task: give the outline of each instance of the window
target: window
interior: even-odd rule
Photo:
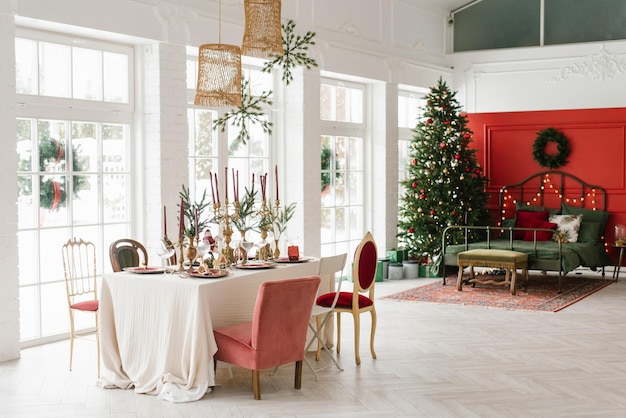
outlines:
[[[97,261],[99,273],[109,268],[108,245],[115,238],[130,233],[131,215],[131,139],[132,121],[131,82],[133,51],[131,47],[28,30],[18,30],[16,40],[16,81],[17,105],[18,199],[19,284],[21,337],[25,345],[51,340],[68,333],[69,327],[61,251],[61,246],[71,237],[79,237],[93,242],[99,250]],[[76,322],[78,328],[94,326],[88,316],[85,323]]]
[[[362,238],[365,228],[364,214],[365,186],[364,161],[366,128],[364,122],[366,86],[362,84],[351,83],[330,79],[323,79],[320,88],[320,114],[322,130],[321,143],[321,256],[337,254],[344,252],[352,253]]]
[[[399,181],[406,179],[407,169],[409,162],[409,147],[414,135],[413,130],[416,126],[425,106],[424,96],[426,95],[427,91],[413,91],[405,89],[399,89],[398,98],[398,177]],[[400,199],[403,193],[402,187],[399,183],[398,198]]]
[[[223,116],[230,109],[218,108],[212,109],[195,107],[193,103],[196,89],[197,69],[197,49],[188,47],[187,70],[189,142],[189,169],[190,195],[199,202],[206,190],[208,202],[212,201],[209,171],[218,175],[220,187],[224,185],[224,176],[228,175],[228,194],[231,204],[233,197],[233,185],[232,176],[233,170],[238,175],[240,200],[247,189],[251,189],[253,173],[255,180],[255,190],[260,190],[259,177],[267,172],[271,176],[272,148],[269,134],[263,131],[259,123],[247,126],[250,136],[246,143],[237,138],[241,128],[229,123],[223,133],[221,129],[213,130],[213,124],[216,119]],[[244,56],[242,76],[249,80],[250,94],[257,95],[273,89],[273,74],[263,73],[260,66],[246,61]],[[271,122],[271,108],[265,107],[263,111],[265,119]],[[216,225],[211,225],[213,235],[219,232]],[[202,215],[210,219],[213,213]],[[232,236],[235,241],[240,236]],[[258,193],[256,199],[261,199]],[[251,236],[257,242],[257,237]],[[220,201],[224,201],[223,195]]]

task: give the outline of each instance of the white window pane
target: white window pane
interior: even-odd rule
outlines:
[[[94,224],[98,222],[99,218],[99,212],[100,202],[98,190],[98,175],[76,175],[72,176],[74,193],[72,202],[73,208],[73,222],[75,225],[86,224]]]
[[[104,92],[103,100],[108,102],[125,103],[129,103],[129,59],[128,55],[108,52],[104,52],[103,56],[104,60],[104,74],[103,78]]]
[[[73,72],[73,97],[77,99],[92,100],[102,100],[102,52],[97,50],[75,47],[73,50],[72,64]]]
[[[129,174],[120,173],[108,175],[106,173],[103,177],[103,218],[104,222],[126,222],[130,220],[130,216],[129,185],[130,178]]]
[[[69,331],[69,320],[65,285],[64,281],[57,283],[53,283],[41,286],[41,294],[42,336],[48,336],[63,333]],[[75,325],[77,329],[83,329],[86,327],[81,325],[79,321],[75,321]],[[82,316],[81,314],[77,314],[75,320]],[[95,315],[90,315],[93,323]]]
[[[320,118],[323,120],[335,120],[335,114],[334,109],[335,99],[334,100],[335,93],[335,89],[332,85],[322,84],[320,90]]]
[[[50,229],[41,229],[39,235],[39,266],[40,282],[45,283],[56,282],[64,280],[64,276],[63,263],[61,255],[61,249],[63,244],[67,241],[67,237],[70,232],[69,228],[52,228]]]
[[[197,77],[198,65],[197,60],[187,60],[186,65],[186,81],[187,89],[195,90],[197,86]]]
[[[68,46],[43,42],[40,42],[39,61],[40,94],[45,96],[64,97],[71,97],[70,91],[71,81],[71,48]]]
[[[350,89],[351,96],[350,101],[350,112],[351,114],[350,121],[354,123],[363,123],[363,90],[359,89]]]
[[[36,231],[22,231],[18,233],[18,254],[19,270],[20,274],[19,281],[20,286],[36,283],[38,280],[38,275],[36,271],[37,263],[34,262],[37,255],[34,250],[36,247]]]
[[[27,287],[20,287],[19,292],[20,304],[19,302],[20,314],[20,337],[21,341],[30,340],[39,337],[39,320],[40,316],[39,311],[39,301],[38,296],[39,287],[33,286]]]
[[[37,42],[32,40],[16,38],[15,45],[16,75],[16,93],[21,94],[37,94],[38,90],[37,51]]]

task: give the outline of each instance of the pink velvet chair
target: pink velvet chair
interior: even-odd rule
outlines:
[[[213,330],[218,349],[214,359],[252,370],[253,393],[256,400],[260,400],[260,389],[259,370],[295,362],[295,389],[301,389],[302,365],[305,354],[304,350],[311,311],[321,279],[315,275],[311,277],[263,282],[259,289],[252,321]]]
[[[355,361],[358,366],[361,362],[359,353],[360,335],[360,315],[370,311],[371,317],[370,350],[373,359],[377,359],[374,349],[374,341],[376,326],[376,312],[374,302],[374,289],[377,264],[377,248],[371,232],[367,232],[355,251],[352,270],[353,286],[352,292],[341,292],[334,308],[337,315],[337,354],[341,350],[341,313],[351,313],[354,320]],[[321,306],[330,307],[335,299],[337,292],[331,292],[318,297],[316,303]]]

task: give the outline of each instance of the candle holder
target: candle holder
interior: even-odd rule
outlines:
[[[219,222],[223,224],[222,229],[222,234],[224,238],[224,248],[222,249],[222,253],[226,261],[228,266],[235,264],[236,260],[233,248],[229,246],[232,239],[233,230],[230,225],[231,221],[231,217],[228,212],[228,200],[225,200],[224,205],[224,214],[221,213],[221,203],[214,204],[214,210],[216,218]]]
[[[261,203],[261,207],[258,213],[261,219],[259,226],[260,232],[260,236],[262,241],[259,247],[258,258],[265,261],[272,257],[271,246],[266,240],[268,235],[268,231],[272,224],[272,217],[271,211],[268,210],[267,203],[264,198]]]
[[[274,259],[278,259],[280,256],[279,241],[280,235],[275,234],[274,240],[275,246],[273,255]],[[275,209],[274,207],[275,212],[274,219],[278,218],[280,214],[280,201],[276,198],[275,205]]]
[[[188,242],[186,250],[186,257],[189,262],[190,269],[191,268],[193,268],[193,264],[196,259],[197,253],[197,249],[194,242],[194,236],[189,236],[188,238]]]
[[[180,253],[178,260],[179,260],[178,271],[183,271],[184,269],[184,247],[185,249],[184,242],[184,235],[181,234],[176,245],[179,247]]]

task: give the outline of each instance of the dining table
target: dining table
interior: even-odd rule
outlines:
[[[213,356],[218,349],[213,334],[214,329],[252,320],[258,289],[264,281],[312,276],[317,273],[318,259],[310,258],[302,262],[273,263],[257,268],[228,268],[224,277],[206,278],[183,271],[168,272],[161,268],[148,268],[143,272],[139,269],[103,274],[100,293],[99,322],[102,370],[100,384],[104,388],[134,389],[138,393],[151,394],[172,402],[188,402],[201,399],[216,384]],[[326,278],[330,282],[320,285],[321,291],[334,284],[334,279]]]

